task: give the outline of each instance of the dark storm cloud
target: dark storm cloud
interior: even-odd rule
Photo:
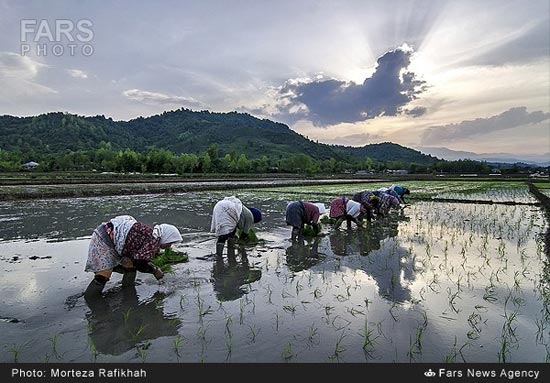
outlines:
[[[529,124],[538,123],[550,119],[550,113],[546,113],[541,111],[528,112],[526,107],[514,107],[498,115],[487,118],[480,118],[473,120],[463,121],[459,123],[440,126],[433,126],[426,129],[421,136],[421,144],[438,144],[443,142],[452,141],[459,139],[482,135],[497,131],[514,128]]]
[[[377,60],[377,66],[373,75],[360,84],[332,79],[325,79],[309,82],[287,82],[280,92],[280,98],[283,102],[283,106],[279,106],[280,113],[278,117],[287,120],[306,119],[311,121],[317,126],[324,126],[347,122],[352,123],[381,116],[393,116],[404,113],[403,107],[425,90],[425,82],[417,79],[415,74],[406,70],[410,63],[412,52],[400,48],[386,53]],[[425,112],[424,108],[415,108],[409,113],[417,116]]]

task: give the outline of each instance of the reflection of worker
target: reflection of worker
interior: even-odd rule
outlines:
[[[182,238],[179,231],[174,225],[162,224],[151,227],[128,215],[123,215],[114,218],[105,223],[100,224],[94,231],[90,241],[85,271],[94,272],[95,276],[85,291],[85,295],[89,298],[93,296],[99,297],[105,285],[110,278],[113,271],[123,273],[123,285],[133,285],[136,275],[136,271],[151,273],[159,280],[163,277],[163,272],[149,261],[158,255],[161,249],[169,248],[173,243],[180,242]]]
[[[320,258],[318,248],[321,238],[319,237],[314,237],[310,243],[303,238],[298,238],[291,241],[291,245],[286,250],[286,264],[290,270],[296,272],[308,269],[319,262]]]
[[[91,311],[86,315],[89,323],[89,336],[96,350],[101,354],[119,355],[132,349],[141,342],[165,336],[177,336],[180,320],[175,316],[165,316],[161,304],[164,299],[164,294],[158,292],[154,294],[152,298],[143,303],[139,303],[135,287],[131,286],[125,288],[118,294],[108,294],[102,299],[86,299],[87,303]]]
[[[345,197],[340,197],[332,200],[330,207],[330,217],[336,219],[335,228],[339,228],[341,224],[345,221],[347,222],[347,228],[351,230],[351,223],[354,222],[357,226],[361,226],[361,220],[363,215],[367,212],[361,203],[349,199]]]
[[[227,263],[224,262],[223,256],[219,255],[216,256],[216,261],[213,268],[212,274],[214,286],[218,300],[223,301],[231,301],[239,298],[247,292],[244,286],[257,281],[261,278],[261,270],[256,268],[250,267],[244,247],[240,246],[239,251],[240,263],[238,262],[234,247],[228,247],[227,259]]]

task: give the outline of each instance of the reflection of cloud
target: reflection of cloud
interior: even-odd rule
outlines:
[[[397,236],[399,222],[410,220],[401,212],[397,214],[392,214],[381,222],[370,223],[368,230],[350,230],[344,231],[338,230],[331,233],[329,238],[331,250],[335,256],[368,256],[368,262],[362,263],[362,269],[375,280],[380,296],[395,302],[403,302],[411,300],[410,282],[416,278],[412,259],[407,249],[400,246],[395,247],[389,238]]]
[[[184,105],[190,107],[202,107],[204,106],[201,102],[194,99],[180,96],[170,95],[162,93],[152,92],[136,89],[130,89],[123,92],[124,96],[131,100],[140,102],[145,104],[162,105],[169,104]]]
[[[309,79],[300,79],[288,80],[280,90],[277,117],[286,120],[296,121],[300,119],[311,120],[316,126],[324,126],[346,122],[352,123],[381,116],[394,116],[399,114],[406,113],[402,108],[425,90],[424,81],[418,80],[413,72],[407,71],[412,55],[412,49],[405,45],[403,47],[387,52],[377,60],[377,66],[374,73],[361,84],[334,79],[317,78],[313,80]],[[426,112],[425,108],[418,107],[407,113],[418,116]]]
[[[438,144],[444,141],[451,141],[463,138],[482,135],[493,132],[519,127],[525,125],[544,121],[550,118],[550,113],[539,111],[528,113],[526,107],[514,107],[498,115],[487,118],[480,118],[473,120],[463,121],[459,123],[440,126],[433,126],[426,129],[421,136],[421,144]]]

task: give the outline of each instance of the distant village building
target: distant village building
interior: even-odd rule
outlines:
[[[33,161],[31,161],[22,165],[23,168],[28,169],[33,169],[40,165],[39,164]]]
[[[404,169],[395,169],[397,170],[392,169],[388,169],[387,172],[393,174],[402,174],[400,175],[408,174],[408,170]]]

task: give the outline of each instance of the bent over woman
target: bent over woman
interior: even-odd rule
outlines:
[[[159,281],[163,276],[163,272],[156,266],[149,262],[160,253],[160,249],[167,249],[173,244],[182,240],[181,234],[175,226],[168,224],[162,224],[152,227],[138,221],[134,217],[127,215],[115,217],[108,221],[99,225],[94,231],[91,237],[85,271],[94,273],[95,275],[85,292],[85,298],[100,296],[105,285],[110,278],[113,271],[123,273],[122,286],[133,284],[136,276],[136,271],[153,274]]]

